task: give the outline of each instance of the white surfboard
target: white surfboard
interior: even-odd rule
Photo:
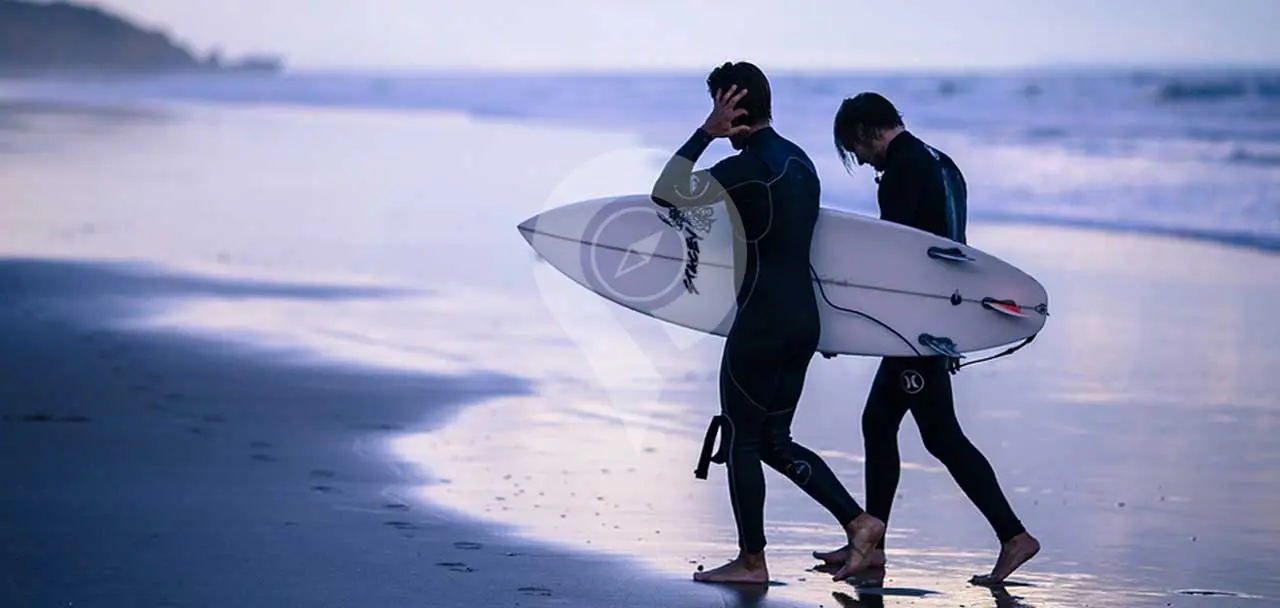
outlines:
[[[967,353],[1007,345],[1038,334],[1048,315],[1047,292],[1038,281],[1010,264],[977,249],[912,228],[854,213],[823,207],[815,231],[810,260],[822,325],[819,351],[838,354],[877,356],[928,356],[944,352]],[[620,305],[660,320],[724,337],[736,315],[733,230],[725,203],[673,211],[655,205],[647,194],[587,200],[548,210],[521,222],[518,230],[544,260],[587,289]]]

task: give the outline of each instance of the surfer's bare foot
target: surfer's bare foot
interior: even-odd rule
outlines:
[[[1002,544],[1001,550],[995,566],[990,574],[982,575],[975,575],[970,579],[970,583],[987,586],[1000,584],[1020,566],[1035,556],[1041,548],[1038,541],[1028,533],[1024,532]]]
[[[859,571],[867,568],[870,562],[872,553],[883,537],[886,529],[885,524],[879,519],[864,512],[846,526],[846,531],[848,538],[848,556],[843,566],[833,576],[833,581],[842,581],[849,578]]]
[[[836,550],[825,552],[814,551],[812,554],[814,558],[823,562],[827,565],[841,565],[848,560],[849,554],[849,547],[846,545]],[[884,568],[887,562],[886,555],[883,549],[877,548],[872,551],[867,567],[874,568]]]
[[[763,553],[753,554],[742,552],[736,559],[722,566],[711,570],[695,572],[693,576],[694,581],[709,583],[747,584],[767,584],[769,580],[767,568]]]

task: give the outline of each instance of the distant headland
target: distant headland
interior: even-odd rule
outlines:
[[[202,57],[160,30],[146,29],[123,18],[95,6],[70,2],[35,2],[27,0],[0,0],[0,74],[41,75],[95,73],[220,72],[240,72],[277,73],[283,69],[283,60],[274,56],[251,56],[227,62],[216,49]]]

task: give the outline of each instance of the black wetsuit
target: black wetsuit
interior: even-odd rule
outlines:
[[[882,358],[863,412],[862,425],[866,463],[867,512],[887,523],[901,472],[897,437],[902,419],[908,411],[912,412],[926,449],[944,465],[970,500],[977,506],[1003,542],[1025,531],[1002,492],[990,463],[963,433],[956,417],[947,357],[939,356]],[[879,169],[878,201],[882,220],[909,225],[964,244],[965,235],[967,191],[963,175],[952,159],[905,131],[891,141]]]
[[[714,459],[727,465],[730,494],[742,550],[753,553],[764,549],[763,515],[765,485],[762,462],[782,473],[833,514],[841,525],[846,525],[863,511],[819,456],[791,440],[790,426],[820,334],[820,322],[810,271],[810,245],[819,209],[820,184],[815,168],[803,150],[768,127],[748,135],[740,153],[717,162],[710,170],[691,171],[696,161],[713,139],[699,128],[667,164],[652,192],[655,204],[688,208],[727,200],[735,213],[735,273],[738,277],[737,313],[727,336],[720,368],[721,414],[713,422],[698,473],[703,478],[717,423],[722,423],[721,457]]]

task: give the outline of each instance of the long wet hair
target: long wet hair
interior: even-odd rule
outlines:
[[[750,62],[727,62],[712,70],[706,80],[708,92],[713,98],[718,91],[727,91],[736,84],[740,90],[745,88],[748,92],[736,106],[746,110],[747,114],[734,120],[734,125],[751,124],[771,121],[771,92],[768,79],[760,68]]]
[[[904,125],[901,114],[887,98],[875,92],[863,92],[851,98],[844,99],[834,118],[833,133],[835,147],[847,171],[851,172],[857,160],[852,148],[854,144],[873,139],[883,131]]]

